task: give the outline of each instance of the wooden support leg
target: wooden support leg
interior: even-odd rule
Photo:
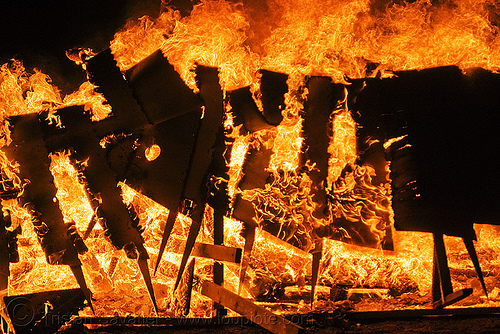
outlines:
[[[147,288],[148,292],[148,293],[153,304],[156,315],[158,315],[158,309],[157,305],[154,291],[149,270],[147,259],[143,259],[139,258],[137,262]]]
[[[94,314],[95,314],[95,312],[92,303],[92,294],[90,290],[88,289],[83,273],[82,268],[79,264],[78,266],[70,266],[71,270],[77,281],[82,291],[84,296],[87,301],[89,306]]]
[[[155,266],[154,275],[156,274],[160,262],[170,235],[175,223],[177,215],[177,211],[171,210],[168,215],[166,225],[163,234],[157,259]]]
[[[488,295],[482,272],[480,266],[476,251],[472,239],[463,238],[463,240],[473,264],[481,284],[484,292],[487,297],[488,297]]]
[[[315,247],[313,251],[312,252],[313,256],[312,265],[312,270],[311,291],[311,295],[310,300],[311,308],[313,308],[313,304],[315,299],[315,290],[319,276],[320,261],[321,261],[323,250],[323,240],[318,238],[315,242]]]
[[[214,245],[224,245],[224,216],[219,210],[214,210]],[[213,276],[214,274],[214,283],[218,285],[222,286],[224,281],[224,268],[222,263],[214,260]],[[215,313],[215,317],[222,317],[227,315],[227,310],[221,305],[217,303],[214,303]]]
[[[178,286],[188,261],[190,255],[195,244],[195,241],[199,233],[203,216],[204,208],[195,207],[191,216],[191,220],[192,220],[183,255],[181,260],[180,267],[176,281],[174,286],[174,290],[176,290]]]
[[[450,273],[447,258],[446,251],[442,234],[433,234],[434,240],[433,276],[432,292],[433,298],[433,308],[437,309],[445,307],[454,303],[468,296],[472,293],[472,289],[467,288],[453,292]]]
[[[239,280],[238,295],[240,295],[243,286],[245,282],[246,272],[248,266],[250,261],[251,252],[253,247],[253,245],[255,238],[255,232],[256,226],[254,225],[246,224],[245,237],[245,242],[242,260],[241,259],[240,275]]]
[[[193,257],[185,269],[178,288],[174,291],[173,313],[178,317],[184,317],[188,316],[190,309],[190,305],[194,274],[195,260]]]

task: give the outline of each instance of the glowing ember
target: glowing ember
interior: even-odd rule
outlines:
[[[145,156],[148,161],[152,161],[156,159],[160,155],[161,151],[161,147],[155,144],[146,149],[145,154]]]

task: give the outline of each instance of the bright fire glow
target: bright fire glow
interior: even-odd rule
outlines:
[[[335,82],[346,83],[346,77],[389,76],[396,71],[457,64],[462,69],[480,67],[497,72],[500,67],[500,36],[494,14],[500,11],[491,0],[452,0],[436,6],[425,0],[378,5],[379,1],[361,0],[355,1],[275,0],[263,7],[220,0],[202,0],[186,18],[169,7],[156,19],[145,17],[130,23],[111,40],[111,49],[121,70],[125,71],[156,50],[161,49],[189,87],[196,91],[193,68],[197,64],[219,67],[221,84],[225,91],[257,84],[256,70],[265,69],[289,74],[289,91],[285,96],[284,122],[275,129],[252,135],[274,150],[268,170],[275,176],[275,182],[261,191],[245,191],[243,196],[262,205],[257,209],[262,220],[277,220],[281,229],[278,238],[258,228],[248,274],[253,278],[244,295],[264,302],[281,296],[280,291],[292,286],[305,291],[311,276],[311,229],[327,223],[312,219],[313,204],[310,198],[310,179],[296,173],[302,141],[300,115],[307,92],[302,85],[308,75],[330,76]],[[429,302],[432,271],[432,239],[427,233],[394,232],[394,252],[365,248],[325,239],[320,281],[324,286],[359,288],[378,288],[388,292],[376,300],[350,300],[359,310],[390,309],[419,306]],[[346,204],[335,209],[346,220],[361,221],[379,242],[385,231],[378,229],[381,217],[390,221],[390,201],[385,189],[371,185],[369,168],[357,166],[344,179],[339,179],[346,165],[353,165],[356,157],[355,123],[345,103],[334,113],[328,184],[335,196],[344,198]],[[85,242],[90,251],[80,256],[89,288],[94,292],[96,316],[117,315],[153,316],[154,312],[136,263],[114,248],[104,237],[102,228],[97,225]],[[4,121],[9,116],[55,110],[70,105],[83,105],[92,112],[92,119],[97,122],[110,115],[111,109],[90,83],[83,83],[79,90],[63,98],[48,76],[36,70],[29,75],[20,61],[0,66],[0,120]],[[29,214],[14,199],[2,203],[12,214],[14,228],[20,224],[24,233],[19,237],[20,263],[12,264],[8,293],[12,295],[75,287],[76,283],[68,267],[48,265],[33,228]],[[489,301],[483,297],[464,248],[456,238],[446,238],[454,287],[475,287],[473,296],[457,305],[495,305],[500,303],[499,275],[500,261],[499,226],[475,225],[479,239],[476,245],[490,295]],[[57,195],[65,220],[75,222],[79,234],[83,235],[94,214],[67,152],[52,155],[51,171],[58,189]],[[177,316],[172,307],[172,290],[191,220],[179,214],[153,283],[161,316]],[[133,206],[139,216],[152,273],[163,231],[169,213],[167,209],[121,183],[123,201]],[[204,317],[211,315],[211,301],[199,294],[200,281],[211,278],[213,261],[197,258],[191,311],[189,316]],[[238,136],[238,128],[232,134],[235,139],[230,164],[230,196],[238,192],[237,185],[251,137]],[[225,244],[242,248],[241,222],[225,218]],[[237,291],[239,266],[229,264],[225,266],[225,288]],[[198,241],[212,244],[213,222],[207,213]],[[0,157],[3,173],[17,184],[15,164],[1,153]],[[309,306],[303,302],[288,307],[287,312],[310,312]],[[0,139],[0,147],[10,143],[7,126],[3,124]],[[321,300],[315,306],[326,309],[337,306],[333,301]],[[296,248],[282,239],[295,241]],[[295,191],[284,196],[283,189]],[[92,315],[87,308],[82,314]]]

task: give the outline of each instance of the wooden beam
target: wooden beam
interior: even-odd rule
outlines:
[[[314,299],[315,301],[315,291],[319,276],[319,272],[321,260],[323,253],[323,239],[316,239],[315,242],[315,248],[310,252],[313,254],[312,269],[311,290],[310,301],[311,309],[313,309]]]
[[[303,328],[291,322],[280,316],[275,314],[260,306],[256,305],[252,302],[233,293],[210,281],[204,281],[201,292],[204,295],[210,298],[215,302],[220,304],[242,315],[251,321],[275,334],[293,334],[302,332]]]
[[[245,283],[246,272],[249,265],[252,250],[255,239],[256,225],[245,224],[244,236],[245,240],[244,251],[243,258],[241,262],[239,278],[238,295],[240,295],[242,289]]]
[[[485,283],[482,271],[479,262],[476,251],[474,245],[473,240],[469,238],[463,238],[463,241],[465,245],[475,269],[476,272],[486,297],[488,297],[487,289]]]
[[[466,288],[464,289],[458,290],[447,295],[442,297],[441,299],[433,302],[432,305],[434,309],[438,309],[443,308],[461,300],[467,297],[472,294],[473,291],[472,288]]]
[[[241,262],[242,250],[239,248],[220,245],[216,245],[201,243],[195,243],[191,256],[200,257],[213,259],[217,261],[224,262],[239,263]]]

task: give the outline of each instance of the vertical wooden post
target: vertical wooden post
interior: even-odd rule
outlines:
[[[218,210],[214,210],[214,245],[223,245],[224,235],[224,215]],[[222,286],[224,281],[224,267],[222,263],[214,260],[213,275],[213,279],[215,284]],[[222,317],[227,315],[227,310],[222,305],[218,303],[214,303],[215,313],[215,317]]]

